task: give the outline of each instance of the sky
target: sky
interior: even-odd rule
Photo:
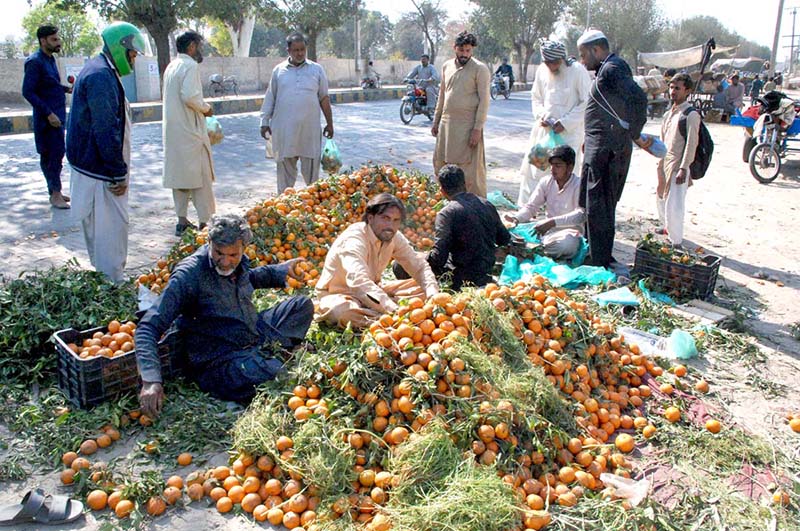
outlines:
[[[717,17],[724,25],[751,40],[771,47],[776,20],[778,0],[766,0],[757,7],[743,8],[748,4],[725,0],[658,0],[665,17],[672,19],[686,18],[697,15],[708,15]],[[0,18],[0,41],[10,35],[18,38],[22,36],[21,21],[29,7],[26,0],[0,0],[0,7],[4,15]],[[368,9],[383,11],[394,22],[404,13],[414,9],[411,0],[363,0]],[[463,18],[470,10],[471,3],[466,0],[440,0],[442,8],[448,12],[451,18]],[[791,11],[786,11],[783,16],[782,35],[790,35],[792,22]],[[785,8],[800,7],[800,0],[787,0]],[[790,39],[781,38],[781,46],[790,44]],[[779,58],[788,52],[785,48],[780,48]],[[740,7],[732,9],[738,3]],[[796,31],[800,34],[800,25]]]

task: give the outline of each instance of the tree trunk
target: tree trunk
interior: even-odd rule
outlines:
[[[233,53],[233,57],[249,57],[251,43],[255,22],[255,16],[248,16],[240,21],[236,26],[225,24],[231,38]]]
[[[155,43],[156,47],[157,57],[159,72],[163,79],[163,74],[170,61],[170,51],[169,40],[170,30],[160,25],[153,25],[153,27],[149,27],[147,28]]]
[[[518,60],[518,65],[519,79],[523,82],[527,82],[526,73],[527,71],[525,66],[524,55],[522,50],[522,46],[515,43],[513,47]]]
[[[530,60],[534,53],[535,49],[533,45],[525,47],[524,61],[523,66],[521,71],[522,75],[523,82],[527,83],[527,73],[530,62]]]
[[[307,58],[312,61],[317,62],[317,42],[318,32],[309,30],[306,34],[308,41],[307,54]]]

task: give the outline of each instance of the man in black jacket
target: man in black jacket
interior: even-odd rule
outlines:
[[[443,166],[438,174],[438,180],[443,194],[449,202],[435,217],[435,243],[428,255],[427,260],[437,279],[447,273],[452,273],[452,288],[457,291],[464,285],[483,286],[492,281],[491,272],[495,262],[495,247],[509,244],[511,235],[502,222],[494,206],[485,199],[466,191],[464,172],[457,166],[452,164]],[[393,269],[398,277],[408,278],[396,264]]]
[[[580,205],[586,209],[591,265],[609,267],[614,261],[612,255],[615,233],[615,210],[624,188],[632,153],[632,141],[638,139],[646,120],[647,96],[633,79],[628,63],[609,51],[609,44],[604,34],[597,30],[589,29],[577,40],[581,61],[588,70],[595,70],[597,74],[592,86],[585,114],[585,133]]]

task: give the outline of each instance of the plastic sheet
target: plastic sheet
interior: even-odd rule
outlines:
[[[637,286],[647,300],[671,306],[676,306],[675,302],[666,294],[651,290],[646,287],[645,279],[640,279]]]
[[[626,306],[639,306],[640,302],[634,293],[627,287],[621,287],[598,294],[592,297],[595,300],[602,306],[606,306],[612,304]]]
[[[503,269],[499,280],[501,284],[511,284],[520,280],[528,280],[537,275],[541,275],[554,285],[571,289],[586,285],[597,285],[606,284],[615,280],[617,275],[601,267],[583,266],[573,268],[567,265],[559,264],[550,258],[538,255],[534,260],[525,260],[521,262],[513,254],[506,257]]]

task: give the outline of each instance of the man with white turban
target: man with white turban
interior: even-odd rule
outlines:
[[[589,96],[591,80],[587,71],[579,62],[567,60],[566,47],[558,41],[542,41],[541,48],[543,63],[538,67],[531,91],[531,100],[534,123],[530,136],[530,146],[547,137],[550,131],[558,134],[564,142],[571,147],[578,156],[575,167],[581,168],[581,146],[584,134],[584,114]],[[520,168],[521,181],[518,202],[519,206],[528,203],[538,181],[549,173],[530,164],[526,153]]]

